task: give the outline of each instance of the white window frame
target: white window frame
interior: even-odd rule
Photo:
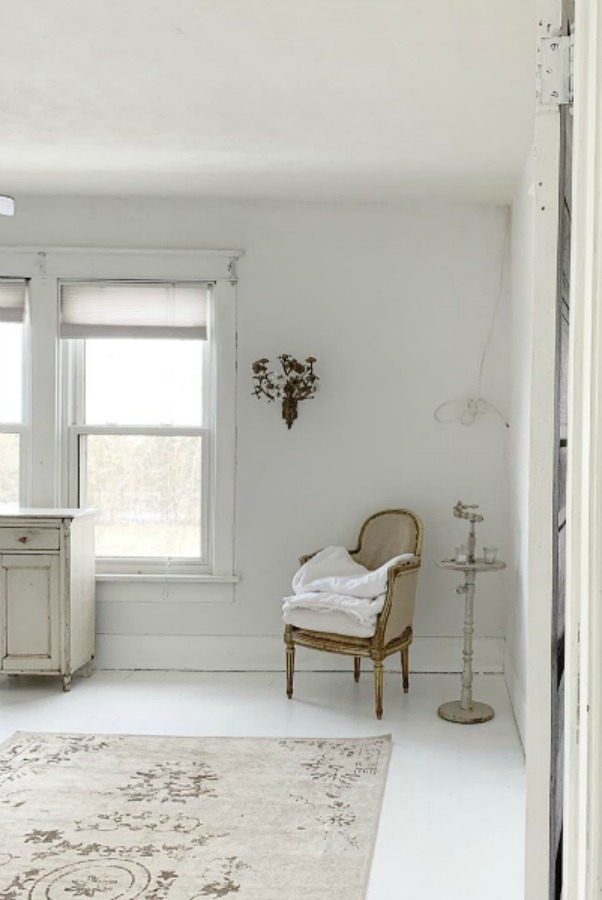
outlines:
[[[207,356],[213,393],[209,400],[209,427],[191,430],[206,433],[208,446],[204,449],[208,519],[205,533],[210,535],[206,560],[197,564],[160,561],[142,565],[121,560],[97,572],[97,578],[105,580],[166,580],[232,582],[239,580],[234,572],[234,543],[236,428],[236,263],[242,251],[173,251],[59,248],[0,248],[0,276],[29,279],[29,366],[30,402],[29,406],[30,440],[26,442],[27,465],[22,467],[22,477],[27,485],[24,496],[31,506],[54,508],[74,503],[74,482],[69,469],[69,461],[73,459],[73,431],[69,437],[69,400],[63,350],[59,338],[59,284],[64,280],[211,282],[211,349]]]
[[[85,483],[85,452],[80,449],[80,437],[90,435],[111,435],[192,436],[201,438],[201,542],[198,558],[177,559],[156,557],[97,557],[97,574],[102,575],[162,575],[166,573],[182,575],[211,575],[213,564],[212,504],[215,500],[209,490],[212,474],[211,443],[215,427],[212,414],[213,387],[209,362],[215,351],[210,325],[204,353],[203,406],[205,411],[203,426],[179,426],[89,425],[84,422],[85,398],[85,354],[84,339],[65,339],[61,341],[62,401],[63,434],[66,440],[67,452],[62,454],[63,482],[67,487],[67,506],[80,507],[82,479]]]

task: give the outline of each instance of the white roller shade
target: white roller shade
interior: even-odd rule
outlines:
[[[26,284],[25,280],[18,280],[0,279],[0,321],[5,322],[20,322],[24,321],[26,293]]]
[[[205,284],[123,282],[63,282],[60,288],[60,335],[64,338],[111,338],[152,337],[198,339],[207,339],[208,293],[211,285]]]

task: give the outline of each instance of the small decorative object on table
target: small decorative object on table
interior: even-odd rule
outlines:
[[[494,711],[490,705],[472,700],[472,684],[473,680],[472,661],[473,656],[472,639],[474,628],[473,612],[477,573],[482,572],[500,571],[506,567],[505,563],[496,560],[497,548],[484,548],[484,558],[480,559],[476,557],[476,522],[483,522],[483,516],[470,510],[478,510],[478,505],[465,505],[459,501],[454,508],[454,516],[468,520],[470,524],[467,546],[457,547],[455,559],[444,560],[438,565],[443,568],[464,573],[464,584],[457,588],[456,593],[465,595],[463,667],[461,679],[461,699],[444,703],[438,709],[439,716],[448,721],[461,724],[474,724],[486,722],[494,717]]]
[[[268,370],[269,359],[261,358],[252,364],[253,376],[256,382],[253,394],[258,398],[265,396],[269,402],[282,397],[282,416],[290,430],[298,414],[298,402],[307,399],[312,399],[317,391],[319,378],[314,372],[315,357],[310,356],[303,363],[288,354],[282,354],[278,357],[283,371],[277,374]]]
[[[455,549],[455,560],[457,563],[466,564],[468,561],[468,554],[466,545],[463,544]]]
[[[483,515],[469,511],[480,508],[475,504],[469,505],[465,505],[459,500],[455,506],[453,512],[455,517],[467,519],[470,523],[470,527],[467,542],[467,563],[475,563],[476,541],[475,523],[483,521]]]

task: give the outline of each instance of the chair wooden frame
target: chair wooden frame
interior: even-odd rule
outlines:
[[[412,520],[415,534],[414,547],[404,548],[399,552],[412,552],[415,558],[395,565],[389,569],[385,602],[382,611],[378,617],[375,634],[371,637],[363,638],[308,630],[289,624],[285,626],[284,640],[286,648],[286,681],[288,698],[292,699],[296,646],[354,656],[354,680],[359,682],[362,657],[373,659],[375,683],[375,709],[377,718],[381,720],[383,713],[383,674],[384,660],[393,653],[400,652],[404,693],[409,691],[409,648],[413,638],[412,623],[415,599],[417,578],[420,567],[423,538],[423,525],[419,516],[410,510],[402,509],[391,509],[379,512],[369,517],[364,523],[360,532],[357,549],[348,552],[354,557],[361,553],[366,533],[371,523],[383,516],[405,516]],[[299,562],[303,566],[316,552],[301,556]]]

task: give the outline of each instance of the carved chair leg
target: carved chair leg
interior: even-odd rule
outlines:
[[[292,699],[293,693],[294,667],[295,659],[295,645],[287,646],[286,653],[287,675],[287,695],[288,699]]]
[[[374,660],[375,693],[375,705],[376,717],[380,720],[383,714],[383,660]]]
[[[408,693],[409,689],[409,647],[404,647],[401,651],[402,676],[403,680],[403,689],[404,693]]]
[[[295,646],[292,637],[292,626],[286,625],[285,627],[284,640],[286,647],[286,671],[287,693],[287,698],[291,700],[293,693],[294,667],[295,659]]]
[[[361,667],[361,657],[356,656],[354,659],[354,680],[356,683],[360,681]]]

